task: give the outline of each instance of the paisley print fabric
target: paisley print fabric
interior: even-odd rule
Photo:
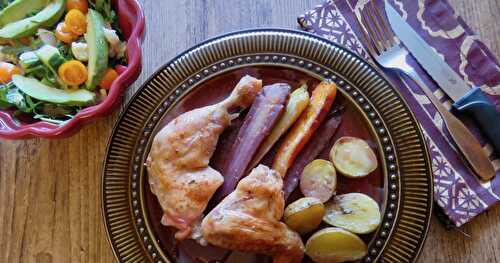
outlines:
[[[391,81],[395,83],[416,115],[426,137],[433,168],[435,200],[452,222],[457,226],[464,224],[499,201],[500,195],[500,159],[492,153],[492,148],[482,136],[473,121],[464,116],[459,116],[478,138],[488,153],[497,171],[497,176],[489,182],[481,181],[474,175],[463,161],[445,128],[441,117],[429,100],[417,86],[409,80],[388,74]],[[495,103],[496,107],[500,111],[500,63],[455,12],[446,0],[390,0],[390,4],[394,6],[406,20],[468,84],[481,87]],[[361,41],[360,26],[356,19],[371,0],[330,0],[314,8],[297,19],[303,29],[320,35],[348,48],[362,57],[369,58]],[[412,57],[408,57],[410,62],[446,107],[450,108],[452,102],[427,75]],[[383,1],[376,0],[376,5],[383,11]]]

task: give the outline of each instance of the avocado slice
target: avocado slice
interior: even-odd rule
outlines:
[[[39,81],[37,79],[25,77],[20,75],[14,75],[12,78],[13,83],[23,92],[29,96],[39,100],[53,103],[58,104],[72,106],[84,106],[92,104],[95,100],[96,95],[92,92],[84,89],[72,90],[65,90],[53,88],[43,84]]]
[[[25,18],[31,13],[39,11],[43,9],[49,2],[49,0],[15,0],[6,7],[0,12],[0,28],[8,24]]]
[[[93,90],[100,83],[106,72],[108,65],[109,48],[104,33],[104,26],[105,28],[104,20],[101,14],[95,10],[89,9],[87,16],[87,32],[85,35],[86,41],[88,45],[89,58],[88,63],[88,78],[86,82],[86,89]]]
[[[10,23],[6,25],[0,29],[0,40],[18,39],[23,37],[30,36],[35,34],[38,28],[43,27],[52,27],[62,16],[65,10],[65,6],[66,0],[54,0],[44,7],[45,8],[35,15],[15,22]]]

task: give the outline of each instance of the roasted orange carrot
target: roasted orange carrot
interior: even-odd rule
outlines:
[[[342,117],[340,113],[328,118],[325,122],[321,124],[315,134],[298,155],[292,165],[288,170],[284,179],[283,188],[285,199],[286,200],[295,189],[298,186],[300,177],[305,166],[318,157],[318,155],[331,143],[329,143],[335,134],[341,122]]]
[[[323,81],[313,90],[311,99],[309,105],[299,118],[280,145],[273,161],[273,170],[277,171],[284,178],[288,169],[294,161],[297,155],[309,140],[315,131],[327,115],[336,96],[337,86],[332,81]]]

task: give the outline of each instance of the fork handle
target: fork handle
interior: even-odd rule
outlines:
[[[416,83],[419,85],[426,95],[431,101],[441,115],[451,136],[469,164],[476,174],[483,180],[489,180],[495,176],[495,171],[493,166],[487,155],[476,138],[472,134],[466,126],[457,118],[445,108],[419,76],[415,73],[411,72],[403,72]]]

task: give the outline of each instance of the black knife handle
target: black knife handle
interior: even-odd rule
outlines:
[[[487,137],[495,149],[496,153],[500,154],[500,113],[497,111],[495,106],[479,88],[475,87],[452,105],[460,112],[471,114],[473,118],[477,121],[482,131]]]

